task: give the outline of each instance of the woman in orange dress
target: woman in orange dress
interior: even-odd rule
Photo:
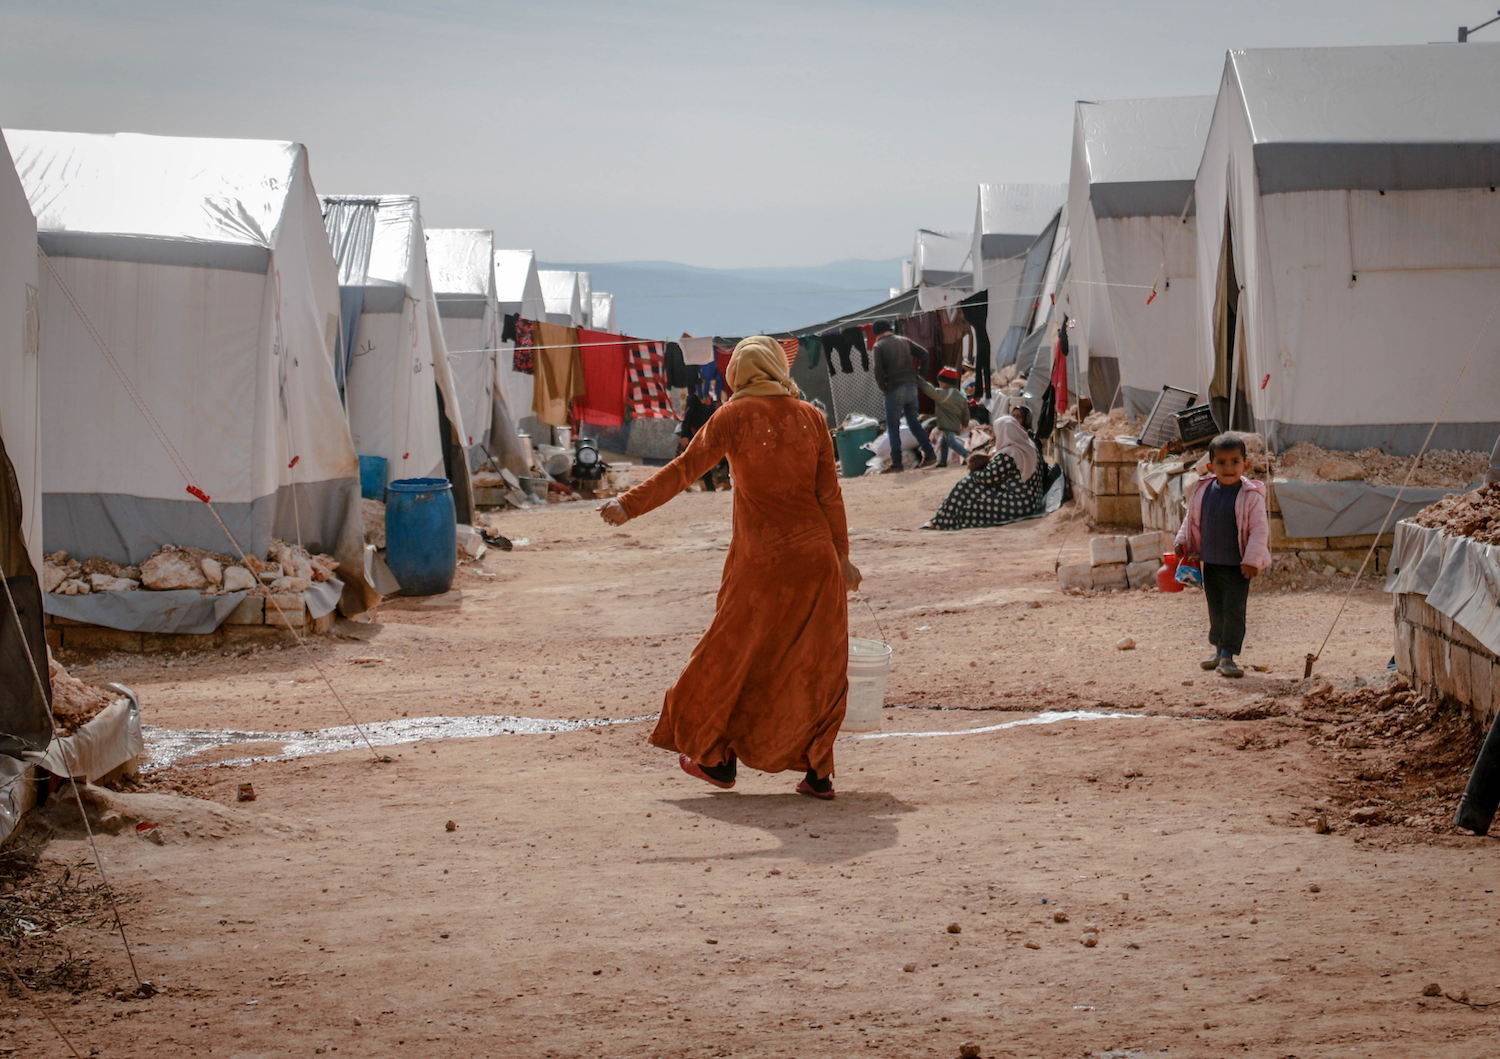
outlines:
[[[724,789],[733,788],[738,761],[762,771],[804,770],[797,793],[832,800],[833,744],[844,716],[847,696],[847,591],[857,590],[861,574],[849,561],[846,519],[830,436],[823,413],[801,399],[780,344],[758,335],[739,342],[724,375],[734,394],[704,425],[683,453],[645,482],[599,509],[606,522],[619,526],[666,503],[727,456],[733,482],[733,531],[713,621],[668,693],[651,744],[677,752],[684,772]]]

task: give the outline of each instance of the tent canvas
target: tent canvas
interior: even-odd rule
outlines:
[[[996,370],[1015,362],[1022,373],[1029,371],[1037,344],[1036,337],[1041,334],[1052,314],[1054,293],[1068,245],[1067,208],[1065,203],[1055,211],[1050,221],[1029,247],[1024,258],[1009,321],[993,359]],[[996,316],[996,309],[991,307],[991,316]]]
[[[1373,445],[1401,455],[1417,451],[1486,323],[1500,278],[1500,110],[1492,104],[1500,87],[1500,44],[1229,51],[1195,187],[1200,269],[1196,322],[1197,386],[1227,420],[1231,399],[1249,415],[1236,414],[1234,426],[1260,429],[1275,452],[1303,439],[1334,449],[1354,450]],[[1482,355],[1469,365],[1431,441],[1435,449],[1489,450],[1500,428],[1500,360]]]
[[[568,327],[585,326],[581,297],[579,273],[575,272],[554,270],[539,270],[538,275],[542,290],[545,307],[544,321]]]
[[[37,574],[41,564],[40,486],[36,464],[39,437],[38,306],[36,224],[24,191],[0,135],[0,578],[4,579],[0,597],[0,755],[8,755],[0,765],[0,841],[7,835],[21,797],[23,766],[11,759],[23,752],[45,749],[50,739],[52,723],[41,587]]]
[[[1188,388],[1196,386],[1197,242],[1190,200],[1216,97],[1202,96],[1076,103],[1069,206],[1074,268],[1070,304],[1078,321],[1070,337],[1083,379],[1106,380],[1109,392],[1089,394],[1099,409],[1122,405],[1131,416],[1147,412],[1164,384]]]
[[[955,304],[970,294],[973,281],[971,258],[971,233],[918,229],[914,235],[913,268],[913,286],[919,291],[919,305],[924,311]]]
[[[592,274],[589,272],[581,271],[576,273],[577,277],[581,317],[580,326],[598,330],[592,319],[593,305]]]
[[[978,188],[975,222],[970,250],[974,291],[989,290],[987,325],[992,349],[998,350],[1007,331],[1018,299],[1027,252],[1068,197],[1068,184],[980,184]]]
[[[592,296],[592,312],[593,330],[614,334],[620,333],[616,319],[614,294],[605,292],[594,292]]]
[[[358,467],[343,416],[333,369],[339,322],[338,281],[302,144],[283,142],[25,131],[7,131],[10,150],[38,223],[38,242],[52,264],[41,272],[42,535],[44,549],[138,565],[165,544],[234,552],[209,508],[185,491],[189,483],[69,301],[74,298],[125,377],[148,406],[166,440],[246,553],[264,554],[273,535],[340,558],[346,611],[363,611],[375,597],[365,587]],[[67,597],[80,605],[99,596]]]
[[[472,494],[466,459],[461,454],[467,446],[456,385],[448,357],[428,263],[419,200],[411,195],[325,196],[322,200],[328,235],[339,253],[340,283],[346,292],[357,292],[361,306],[353,341],[345,397],[350,435],[359,455],[385,458],[388,484],[396,480],[429,477],[447,478],[452,484],[459,520],[467,523],[472,517]],[[366,246],[349,236],[367,231]]]
[[[495,291],[493,233],[487,229],[426,229],[428,262],[450,366],[454,378],[470,468],[477,469],[486,458],[497,384],[496,360],[500,325]]]

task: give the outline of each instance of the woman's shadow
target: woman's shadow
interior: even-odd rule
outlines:
[[[826,864],[851,860],[897,844],[899,815],[913,811],[915,807],[881,791],[841,793],[832,804],[793,794],[735,795],[726,793],[664,800],[664,804],[728,825],[760,830],[777,840],[777,846],[698,856],[666,856],[654,858],[646,863],[682,863],[759,858],[796,858],[807,863]]]

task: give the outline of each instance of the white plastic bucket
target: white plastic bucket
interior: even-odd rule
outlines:
[[[840,730],[846,732],[863,732],[879,729],[887,682],[891,668],[893,651],[889,645],[873,640],[849,636],[848,680],[849,684],[845,718]]]

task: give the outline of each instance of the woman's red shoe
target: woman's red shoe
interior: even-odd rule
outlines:
[[[799,781],[796,790],[797,794],[813,797],[822,800],[835,800],[836,794],[831,786],[826,792],[819,792],[810,785],[806,779]]]
[[[703,771],[699,765],[684,754],[679,754],[679,763],[682,770],[689,775],[707,782],[720,789],[732,789],[735,781],[723,782],[715,779]]]

